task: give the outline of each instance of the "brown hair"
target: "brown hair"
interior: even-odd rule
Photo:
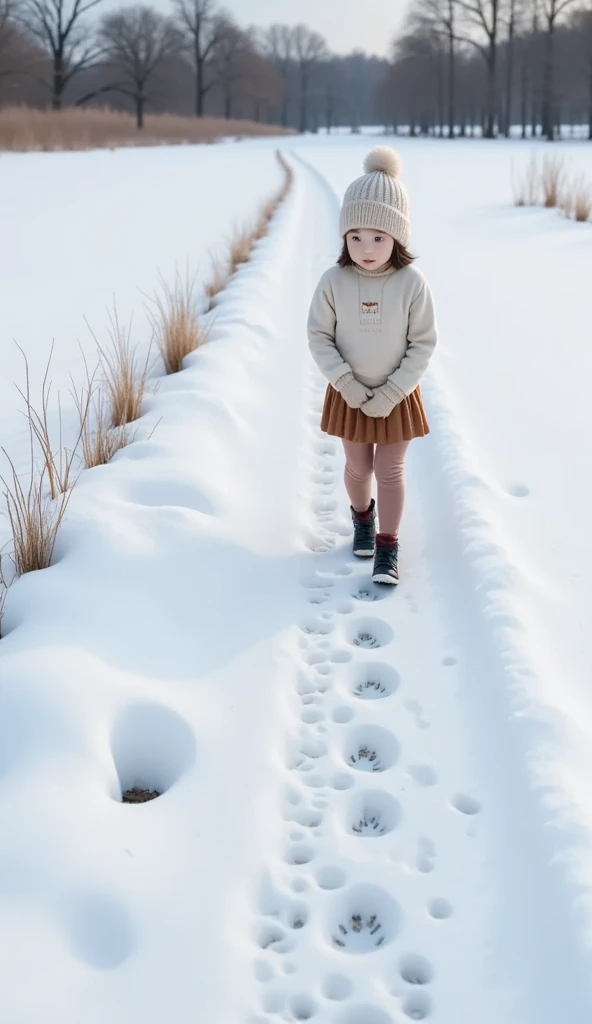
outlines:
[[[400,270],[409,265],[416,259],[403,244],[395,239],[392,254],[387,264],[396,270]],[[345,267],[353,265],[353,261],[349,253],[347,245],[347,238],[344,237],[342,250],[337,262],[340,267]]]

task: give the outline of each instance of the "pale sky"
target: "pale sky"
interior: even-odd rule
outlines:
[[[371,54],[385,56],[388,52],[393,35],[400,25],[406,5],[406,0],[222,0],[221,5],[234,15],[241,27],[251,24],[266,27],[275,22],[290,24],[302,22],[325,36],[331,50],[337,53],[346,53],[355,48],[360,48]]]

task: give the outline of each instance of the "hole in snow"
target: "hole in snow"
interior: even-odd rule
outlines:
[[[424,787],[430,787],[436,785],[438,780],[437,774],[431,766],[420,764],[416,764],[407,766],[406,773],[415,781],[417,785]]]
[[[330,943],[335,949],[354,954],[365,954],[374,952],[393,941],[400,931],[402,914],[398,904],[386,890],[371,884],[360,884],[351,887],[348,891],[335,897],[331,910],[328,923],[328,931]]]
[[[67,917],[70,945],[75,955],[95,968],[105,970],[119,967],[128,957],[132,951],[135,943],[132,924],[124,908],[111,896],[99,893],[92,893],[75,901],[69,909]]]
[[[421,986],[428,984],[433,981],[434,975],[434,970],[431,964],[425,957],[414,954],[408,954],[401,960],[400,970],[401,976],[408,984]]]
[[[290,999],[290,1006],[292,1014],[295,1020],[309,1020],[314,1016],[317,1007],[315,1001],[308,994],[301,994]]]
[[[529,496],[531,492],[529,486],[520,482],[514,482],[507,486],[507,491],[510,496],[521,498]]]
[[[432,918],[439,920],[443,920],[452,916],[453,910],[452,904],[446,898],[433,898],[428,903],[428,912]]]
[[[332,866],[326,866],[318,869],[315,873],[315,879],[319,888],[326,890],[334,890],[342,887],[345,885],[347,878],[345,871],[341,868]]]
[[[481,809],[481,804],[474,798],[466,794],[461,793],[455,795],[452,800],[452,806],[461,813],[469,816],[473,816],[479,813]]]
[[[303,865],[308,863],[313,859],[315,854],[314,850],[311,846],[304,844],[296,844],[289,849],[286,855],[286,860],[288,864],[297,865]]]
[[[398,801],[388,793],[370,790],[357,793],[351,800],[348,811],[348,830],[355,835],[368,838],[378,838],[388,833],[398,826],[402,817],[402,809]]]
[[[431,1007],[431,1000],[427,992],[420,991],[410,994],[406,999],[403,1005],[403,1010],[406,1016],[412,1020],[424,1020],[430,1015]]]
[[[348,736],[344,751],[344,758],[349,766],[359,771],[375,773],[382,772],[390,768],[398,760],[400,751],[398,740],[390,731],[378,726],[362,725],[351,730]]]
[[[122,802],[133,804],[144,803],[155,799],[161,795],[158,791],[144,790],[134,786],[134,788],[124,791],[122,795]]]
[[[375,700],[387,698],[398,690],[400,683],[400,676],[393,667],[384,663],[364,663],[357,663],[352,671],[350,687],[351,691],[357,698],[367,700]]]
[[[348,638],[351,644],[356,647],[362,649],[377,649],[388,644],[393,640],[394,634],[390,626],[382,620],[377,618],[365,618],[363,619],[358,619],[351,623],[348,633]]]
[[[122,793],[138,790],[162,794],[172,786],[184,772],[193,765],[196,755],[195,737],[190,727],[182,717],[171,709],[156,703],[139,703],[130,706],[122,713],[113,730],[111,738],[112,754]]]

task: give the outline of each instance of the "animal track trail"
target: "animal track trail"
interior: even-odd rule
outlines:
[[[421,702],[409,696],[397,667],[397,627],[393,629],[391,616],[380,615],[382,602],[392,597],[392,591],[371,583],[369,568],[341,551],[352,526],[340,517],[338,445],[319,434],[312,443],[314,456],[312,510],[314,521],[306,539],[308,571],[301,578],[303,612],[298,624],[296,701],[287,754],[282,839],[275,870],[278,898],[271,914],[260,916],[256,935],[257,955],[254,972],[261,996],[257,1011],[266,1021],[330,1020],[332,1024],[388,1024],[429,1018],[435,1013],[431,986],[437,970],[422,951],[404,952],[405,918],[396,883],[375,884],[375,863],[401,863],[400,842],[412,843],[404,869],[415,878],[437,878],[437,844],[428,836],[403,838],[414,816],[408,813],[410,801],[425,799],[425,790],[438,793],[439,774],[423,755],[406,751],[402,724],[400,738],[395,724],[410,716],[406,729],[429,730],[430,721]],[[415,912],[435,929],[446,929],[455,908],[438,889],[430,895],[422,891]],[[474,821],[481,807],[469,794],[452,791],[441,798],[456,822]],[[369,996],[354,964],[371,959],[370,972],[382,981],[382,994]],[[418,601],[407,592],[400,603],[404,615],[419,615]]]

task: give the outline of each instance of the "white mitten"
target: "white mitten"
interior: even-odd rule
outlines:
[[[349,407],[355,409],[360,408],[372,394],[372,390],[359,382],[352,372],[348,372],[339,379],[334,386],[336,390],[340,393]]]
[[[395,407],[397,403],[392,396],[393,393],[388,384],[373,390],[373,396],[361,406],[361,411],[367,416],[374,418],[384,418],[388,417]]]

